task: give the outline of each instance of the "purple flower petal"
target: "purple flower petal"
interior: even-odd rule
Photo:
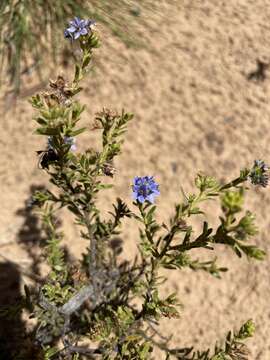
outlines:
[[[83,28],[80,32],[81,35],[86,35],[88,32],[86,28]]]
[[[75,32],[77,30],[75,26],[70,26],[70,27],[65,30],[72,33]]]
[[[145,199],[143,195],[141,195],[137,197],[137,200],[141,203],[142,203],[146,200]]]
[[[65,31],[64,33],[65,37],[69,38],[69,37],[76,40],[77,39],[81,36],[87,35],[90,31],[91,33],[91,26],[95,26],[95,22],[88,19],[84,20],[85,19],[80,19],[79,17],[75,17],[73,20],[69,21],[69,25],[70,25]]]
[[[74,20],[73,20],[76,25],[76,26],[80,26],[81,20],[79,17],[75,17]]]
[[[154,202],[156,196],[160,194],[158,187],[158,185],[154,180],[153,176],[146,176],[144,177],[136,177],[133,179],[133,183],[132,190],[133,188],[133,193],[132,195],[134,199],[141,203],[148,201],[152,203]]]
[[[146,199],[147,200],[152,203],[154,203],[154,200],[155,194],[151,194],[147,196]]]
[[[79,38],[80,37],[80,33],[78,30],[76,33],[75,31],[74,38],[75,40]]]
[[[88,27],[90,25],[91,21],[88,19],[82,21],[84,22],[83,25],[84,27]]]

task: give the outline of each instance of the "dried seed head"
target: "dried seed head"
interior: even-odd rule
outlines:
[[[107,163],[105,164],[104,165],[102,170],[104,174],[104,175],[108,176],[113,177],[116,172],[116,168],[114,167],[112,163]]]
[[[236,345],[235,348],[231,349],[228,355],[230,356],[232,360],[249,360],[250,358],[250,352],[245,344],[240,343]]]

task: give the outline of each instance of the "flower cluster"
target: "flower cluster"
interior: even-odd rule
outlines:
[[[269,172],[269,167],[261,160],[255,160],[252,168],[249,175],[249,178],[252,184],[257,185],[262,185],[260,186],[265,187],[268,185],[269,177],[268,170]]]
[[[75,17],[74,19],[69,22],[69,27],[65,29],[64,34],[65,37],[74,40],[78,39],[81,36],[87,35],[88,33],[92,31],[93,27],[95,26],[95,22],[91,20],[87,19],[88,20],[80,19],[79,17]]]
[[[64,143],[68,145],[70,145],[70,150],[72,151],[76,151],[77,149],[76,142],[76,138],[72,137],[65,136],[64,139]],[[49,136],[48,135],[47,144],[48,149],[54,149],[53,144],[52,138],[53,137]]]
[[[140,203],[144,203],[146,201],[153,203],[155,199],[155,195],[156,196],[160,194],[159,190],[159,186],[154,180],[153,176],[147,176],[143,177],[135,177],[133,183],[132,190],[133,188],[133,198]]]

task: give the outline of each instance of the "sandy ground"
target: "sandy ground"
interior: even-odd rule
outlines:
[[[248,80],[248,74],[256,70],[256,58],[270,63],[270,3],[266,0],[229,0],[225,1],[209,0],[180,0],[174,1],[161,1],[156,12],[141,12],[145,25],[141,27],[141,33],[151,49],[129,49],[100,26],[103,45],[96,53],[95,70],[85,83],[85,90],[81,99],[88,106],[82,122],[89,126],[95,113],[103,107],[118,109],[124,108],[136,115],[129,127],[123,153],[116,162],[117,172],[114,189],[107,192],[102,201],[103,209],[109,209],[110,201],[120,195],[131,207],[130,185],[135,175],[153,174],[160,185],[161,195],[157,201],[159,218],[165,222],[173,212],[173,204],[181,199],[180,185],[187,191],[192,191],[194,177],[199,170],[223,180],[229,180],[237,176],[240,168],[251,165],[256,158],[261,158],[270,163],[268,147],[270,139],[269,122],[270,69],[266,73],[265,81]],[[166,334],[173,333],[173,344],[185,347],[193,344],[198,348],[205,349],[224,337],[228,330],[238,328],[245,319],[253,318],[257,326],[256,334],[249,342],[252,360],[270,360],[270,266],[269,257],[262,263],[238,260],[231,251],[218,248],[220,263],[229,267],[230,271],[224,274],[221,281],[205,273],[195,273],[187,270],[168,273],[170,280],[165,290],[177,291],[183,307],[181,319],[163,322],[162,327]],[[44,148],[43,139],[33,135],[35,124],[31,119],[33,111],[25,99],[21,99],[16,107],[4,115],[0,124],[0,152],[1,156],[0,175],[1,188],[0,199],[0,256],[18,263],[26,270],[31,268],[30,247],[22,243],[27,239],[32,244],[39,232],[35,218],[25,209],[25,202],[29,197],[32,186],[47,185],[46,175],[38,169],[35,151]],[[270,217],[267,206],[270,199],[269,189],[251,189],[245,206],[256,213],[260,233],[255,240],[256,244],[268,251],[270,247],[268,238],[270,222]],[[85,241],[78,239],[76,228],[65,221],[66,242],[74,255],[79,256],[86,246]],[[136,248],[137,233],[128,222],[124,228],[126,256],[132,257]],[[82,135],[78,150],[98,145],[95,132]],[[212,207],[208,220],[215,225],[218,205]],[[0,275],[1,282],[7,274],[4,270]],[[22,275],[22,283],[27,279]]]

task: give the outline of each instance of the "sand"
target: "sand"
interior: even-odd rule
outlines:
[[[89,129],[95,112],[105,107],[134,112],[135,117],[129,128],[122,154],[116,162],[115,187],[102,197],[101,206],[108,212],[112,200],[120,196],[132,207],[130,185],[135,175],[154,175],[160,186],[161,194],[157,201],[159,219],[166,222],[172,214],[175,202],[181,200],[180,186],[190,193],[194,188],[193,181],[197,171],[202,171],[223,181],[235,178],[241,168],[252,165],[254,159],[261,158],[270,163],[268,147],[270,139],[269,120],[270,69],[266,73],[266,80],[248,79],[249,74],[256,70],[256,59],[270,63],[270,3],[265,0],[235,0],[219,1],[180,0],[174,1],[161,1],[156,12],[142,11],[143,24],[138,26],[149,47],[140,49],[128,48],[103,27],[99,26],[103,44],[101,49],[96,51],[94,72],[84,83],[85,90],[80,100],[88,107],[82,121]],[[238,329],[244,320],[251,318],[256,322],[256,335],[248,342],[252,360],[270,360],[270,295],[269,254],[264,262],[248,261],[244,258],[240,260],[229,250],[219,247],[217,251],[220,263],[229,267],[230,271],[224,274],[220,281],[203,272],[196,273],[188,270],[168,272],[169,281],[164,291],[177,291],[180,300],[184,307],[178,320],[162,321],[162,328],[166,335],[174,333],[172,344],[183,347],[193,345],[199,349],[204,349],[223,339],[229,329]],[[33,271],[32,260],[29,249],[37,256],[33,245],[40,232],[35,218],[25,206],[32,187],[48,184],[46,176],[38,167],[35,151],[44,148],[44,139],[32,134],[36,126],[31,119],[35,112],[23,97],[3,116],[0,125],[1,136],[0,141],[1,158],[0,175],[1,188],[0,199],[0,261],[6,264],[4,258],[19,264],[26,271]],[[268,208],[270,190],[253,188],[247,193],[246,208],[255,212],[260,232],[253,241],[267,252],[270,248],[268,236],[270,223]],[[63,214],[66,237],[65,241],[74,256],[79,256],[87,244],[78,237],[77,230],[69,221],[69,217]],[[135,253],[138,234],[133,224],[128,221],[124,227],[124,246],[128,259]],[[98,145],[97,133],[90,132],[81,136],[78,146],[79,150]],[[211,212],[207,218],[213,226],[217,224],[216,217],[220,212],[217,204],[210,207]],[[35,86],[35,79],[25,78],[25,82]],[[56,76],[61,70],[60,66],[54,69]],[[28,276],[22,275],[21,286]],[[0,282],[4,279],[4,271],[0,276]]]

